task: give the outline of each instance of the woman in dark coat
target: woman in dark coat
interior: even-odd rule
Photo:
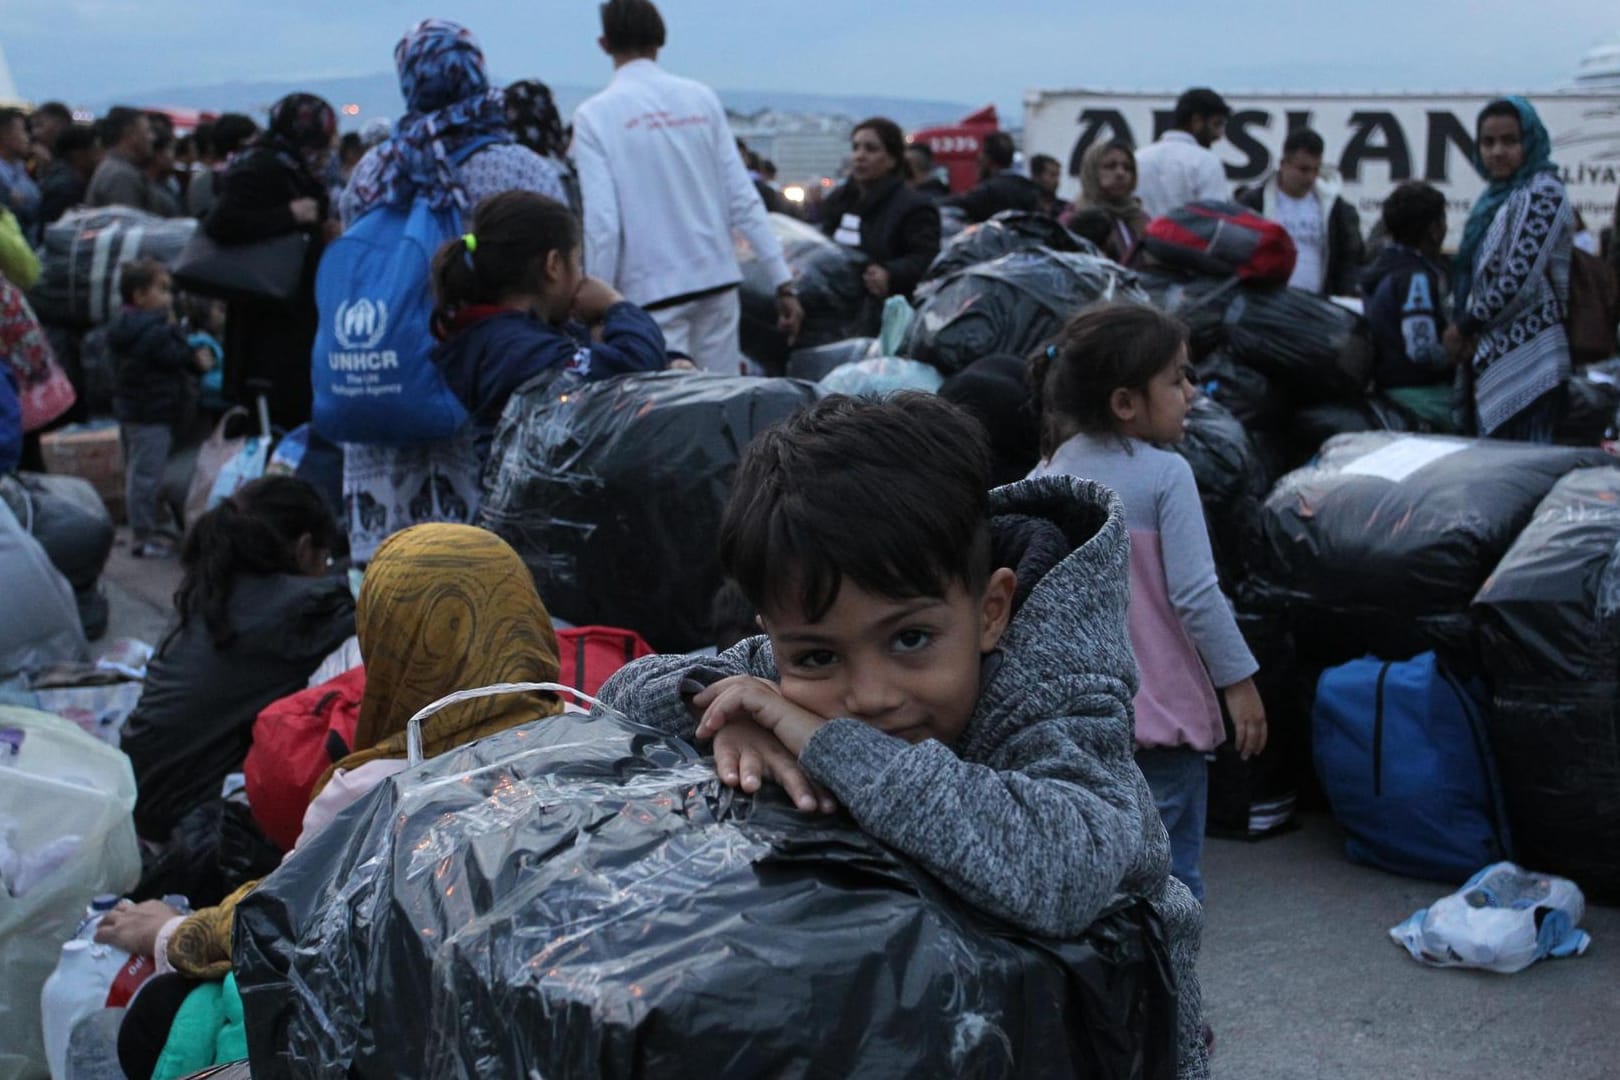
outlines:
[[[859,250],[871,260],[864,273],[864,283],[872,298],[865,310],[865,331],[875,334],[880,327],[882,304],[889,296],[909,297],[940,250],[941,228],[938,207],[908,184],[904,135],[894,121],[874,117],[858,124],[853,131],[850,178],[824,200],[820,228],[837,242]]]
[[[310,237],[298,294],[290,304],[233,300],[228,309],[225,350],[225,390],[229,399],[244,404],[253,399],[248,380],[267,380],[270,385],[267,396],[272,423],[290,429],[309,420],[311,408],[310,357],[318,319],[314,293],[315,271],[324,245],[339,229],[330,217],[329,192],[321,177],[336,134],[336,118],[332,107],[320,97],[293,93],[272,106],[268,127],[230,165],[221,178],[217,200],[204,225],[207,234],[222,245],[249,244],[300,231]]]

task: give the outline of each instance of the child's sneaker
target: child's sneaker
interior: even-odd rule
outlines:
[[[177,553],[174,546],[159,539],[149,539],[136,544],[132,551],[133,557],[140,558],[165,559],[174,558]]]

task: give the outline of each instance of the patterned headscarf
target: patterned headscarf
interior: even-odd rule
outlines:
[[[558,674],[558,648],[552,623],[523,561],[505,541],[483,528],[437,523],[411,527],[385,540],[366,572],[356,608],[356,627],[367,676],[352,753],[334,767],[349,770],[373,759],[405,757],[407,721],[421,708],[454,691],[510,682],[556,682]],[[561,703],[550,694],[526,693],[476,699],[450,706],[422,723],[422,750],[426,758],[510,727],[561,711]]]
[[[395,62],[407,111],[400,119],[392,135],[372,152],[378,157],[378,167],[357,192],[367,208],[380,202],[402,207],[421,191],[436,210],[466,209],[469,201],[450,158],[454,148],[474,137],[492,137],[501,142],[512,141],[505,119],[503,95],[488,83],[483,52],[469,29],[444,19],[426,19],[408,31],[395,48]]]
[[[551,91],[546,84],[537,80],[524,80],[509,85],[504,92],[506,121],[518,143],[543,156],[561,158],[566,154],[568,138]]]
[[[1473,163],[1480,176],[1489,182],[1487,188],[1475,202],[1466,223],[1457,255],[1453,305],[1456,311],[1464,311],[1472,284],[1474,264],[1479,248],[1498,212],[1513,192],[1527,185],[1540,172],[1558,170],[1552,161],[1550,137],[1533,106],[1525,98],[1514,96],[1502,99],[1513,106],[1519,116],[1524,160],[1519,169],[1507,180],[1493,180],[1476,145]]]

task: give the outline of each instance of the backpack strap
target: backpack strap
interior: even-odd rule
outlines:
[[[1485,777],[1489,796],[1486,810],[1500,845],[1502,858],[1513,860],[1515,855],[1502,788],[1493,755],[1489,749],[1488,734],[1484,729],[1483,710],[1475,696],[1453,676],[1437,659],[1436,670],[1461,703],[1468,726],[1471,740],[1482,772]]]
[[[447,156],[452,166],[458,167],[477,154],[492,146],[499,145],[515,145],[509,138],[493,135],[484,135],[473,138],[459,147]]]

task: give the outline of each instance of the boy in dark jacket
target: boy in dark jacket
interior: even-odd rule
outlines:
[[[1362,278],[1365,314],[1375,345],[1377,389],[1439,431],[1451,431],[1453,365],[1442,342],[1446,327],[1444,301],[1445,276],[1437,260],[1446,234],[1446,202],[1441,192],[1419,180],[1400,184],[1383,203],[1382,218],[1389,240]]]
[[[987,494],[990,466],[982,432],[970,416],[937,396],[903,392],[886,399],[827,397],[754,441],[741,463],[720,533],[722,564],[758,611],[764,632],[711,659],[661,655],[630,663],[602,688],[603,703],[685,740],[711,740],[720,781],[749,793],[774,780],[808,813],[844,805],[863,830],[923,865],[963,900],[1030,933],[1077,936],[1119,897],[1146,897],[1163,919],[1180,992],[1179,1076],[1207,1075],[1195,965],[1202,911],[1185,886],[1169,875],[1169,844],[1146,783],[1133,761],[1132,705],[1138,679],[1125,622],[1128,542],[1120,500],[1101,486],[1065,476],[1023,481]]]
[[[124,263],[120,268],[120,292],[124,306],[108,330],[108,342],[113,354],[115,374],[114,413],[118,417],[125,461],[127,511],[134,539],[133,554],[139,557],[173,557],[175,549],[157,535],[158,495],[175,427],[183,421],[193,392],[191,381],[197,373],[209,371],[214,363],[211,350],[192,346],[174,317],[171,278],[163,264],[150,258]]]

